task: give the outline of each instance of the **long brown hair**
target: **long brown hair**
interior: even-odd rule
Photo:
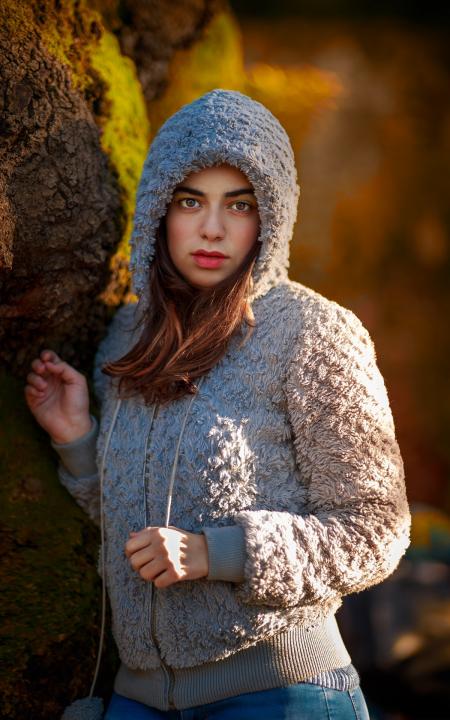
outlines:
[[[256,241],[237,270],[229,276],[212,287],[198,289],[189,284],[178,271],[172,261],[167,247],[165,215],[156,232],[155,254],[149,271],[150,297],[148,312],[139,319],[134,330],[140,325],[144,325],[140,338],[133,348],[120,359],[103,365],[102,372],[113,377],[119,377],[119,392],[129,396],[140,394],[148,404],[156,402],[162,404],[197,391],[194,381],[214,366],[224,355],[230,340],[236,334],[242,334],[242,324],[249,326],[241,344],[247,341],[255,325],[253,313],[247,298],[249,290],[252,286],[252,271],[262,243]]]

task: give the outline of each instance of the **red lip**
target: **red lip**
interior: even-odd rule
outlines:
[[[203,255],[211,257],[221,257],[226,258],[227,256],[217,251],[208,252],[208,251],[201,249],[199,250],[194,252],[193,255]]]

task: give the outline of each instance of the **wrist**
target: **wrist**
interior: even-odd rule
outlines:
[[[196,553],[197,559],[197,570],[196,574],[197,578],[202,578],[207,576],[209,572],[209,561],[208,548],[205,536],[201,533],[195,533],[196,541],[198,544],[198,549]]]
[[[94,424],[90,415],[87,418],[68,429],[60,433],[51,434],[50,437],[52,442],[56,445],[69,444],[88,434],[93,428]]]

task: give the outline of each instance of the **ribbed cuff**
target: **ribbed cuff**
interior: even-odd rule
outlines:
[[[78,439],[68,443],[56,443],[51,438],[50,443],[57,453],[66,469],[75,477],[88,477],[93,475],[98,471],[96,459],[96,446],[99,427],[97,419],[90,414],[93,424],[90,430]]]
[[[243,528],[237,525],[220,527],[204,527],[200,530],[205,536],[207,541],[209,561],[209,572],[206,579],[211,580],[221,580],[239,583],[244,581],[244,567],[246,558],[245,535]]]

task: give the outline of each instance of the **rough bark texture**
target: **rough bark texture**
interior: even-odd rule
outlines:
[[[33,15],[26,13],[20,30],[14,26],[14,8],[3,10],[1,35],[2,135],[1,163],[3,170],[5,221],[0,226],[3,265],[0,271],[0,330],[1,360],[8,368],[20,370],[42,346],[43,341],[56,343],[68,351],[61,343],[66,338],[79,337],[86,318],[104,305],[96,297],[108,280],[107,260],[120,240],[124,220],[119,186],[111,165],[101,146],[100,135],[93,111],[105,96],[106,84],[89,65],[86,69],[91,81],[82,92],[74,83],[72,69],[49,52]],[[88,47],[89,33],[94,44],[101,29],[92,22],[82,38]]]
[[[167,87],[170,61],[177,49],[191,47],[193,43],[201,39],[204,31],[216,14],[227,7],[225,0],[128,0],[124,0],[120,5],[120,13],[111,12],[111,4],[104,0],[97,0],[92,4],[102,10],[106,21],[111,29],[117,34],[123,53],[133,59],[138,69],[138,76],[146,99],[149,103],[154,99],[160,97]],[[109,5],[109,9],[104,6]]]
[[[89,377],[91,360],[106,323],[128,292],[127,248],[137,183],[150,136],[146,105],[138,76],[144,81],[147,101],[162,89],[175,48],[198,39],[215,3],[140,3],[99,2],[88,5],[77,0],[31,0],[17,3],[4,0],[0,12],[0,163],[0,405],[0,502],[2,509],[0,564],[2,631],[1,647],[0,716],[6,720],[58,718],[67,703],[88,693],[94,671],[99,633],[100,581],[96,571],[98,532],[59,484],[55,473],[56,461],[46,433],[38,426],[25,404],[23,389],[31,361],[45,347],[51,347]],[[96,693],[108,699],[118,657],[108,636]],[[121,50],[118,39],[130,45],[130,55],[143,64],[139,69]]]

